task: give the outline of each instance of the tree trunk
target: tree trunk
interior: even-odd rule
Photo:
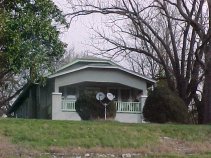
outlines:
[[[198,116],[198,124],[203,124],[204,111],[203,108],[204,108],[203,105],[203,101],[200,101],[198,97],[195,97],[194,100],[197,108]]]
[[[211,123],[211,38],[210,40],[211,32],[211,0],[207,0],[209,13],[209,29],[207,34],[207,38],[209,38],[208,42],[205,49],[205,77],[203,91],[203,99],[202,97],[203,105],[203,115],[204,113],[203,119],[203,123],[206,124]]]
[[[209,41],[209,43],[206,50],[205,58],[206,62],[205,61],[206,66],[205,77],[204,83],[203,96],[203,103],[204,109],[203,107],[204,112],[202,113],[204,113],[203,122],[204,124],[211,123],[211,44]]]

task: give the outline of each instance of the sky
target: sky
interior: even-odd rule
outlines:
[[[70,48],[74,47],[74,51],[78,54],[82,53],[88,50],[90,51],[94,51],[93,47],[90,46],[91,44],[90,40],[94,33],[90,28],[91,26],[96,25],[100,25],[101,19],[99,16],[93,15],[89,15],[89,16],[77,18],[72,21],[69,29],[62,32],[62,33],[60,36],[61,40],[68,44],[67,50],[68,49],[72,49]],[[53,0],[56,5],[65,13],[68,13],[69,9],[70,6],[66,0]]]
[[[67,49],[68,50],[72,50],[70,49],[74,48],[74,53],[76,54],[83,55],[85,51],[86,52],[91,52],[94,54],[100,53],[97,49],[93,47],[93,42],[99,42],[95,37],[96,33],[90,28],[92,27],[101,31],[102,33],[102,30],[109,34],[109,35],[114,33],[105,27],[105,22],[111,17],[107,16],[98,14],[90,14],[92,15],[80,16],[81,17],[75,19],[71,22],[70,27],[68,30],[63,31],[61,35],[60,36],[61,40],[67,44],[68,44]],[[68,4],[67,0],[53,0],[54,3],[66,14],[70,12],[70,4]],[[127,61],[122,57],[119,56],[112,59],[115,62],[121,65],[126,68],[130,69],[130,68]],[[108,47],[108,44],[104,45],[100,43],[98,46],[94,45],[99,48],[101,48],[105,46]],[[99,57],[106,58],[105,56],[97,56]]]

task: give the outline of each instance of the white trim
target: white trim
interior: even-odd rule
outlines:
[[[53,91],[52,95],[62,95],[62,93],[54,92]]]
[[[140,96],[143,98],[147,98],[149,96],[145,95]]]
[[[74,61],[66,65],[65,65],[57,70],[55,71],[57,72],[62,70],[66,68],[75,64],[75,63],[82,62],[90,62],[93,63],[91,62],[104,63],[109,63],[114,66],[116,65],[118,65],[113,62],[109,60],[103,59],[96,60],[94,59],[75,59]]]
[[[78,62],[78,59],[77,59],[72,62],[66,65],[65,65],[55,71],[57,72],[66,68]]]
[[[106,69],[104,68],[112,69],[116,69],[121,70],[128,73],[141,78],[152,82],[155,83],[156,83],[156,81],[147,77],[141,75],[126,69],[118,66],[97,66],[91,65],[87,65],[79,68],[76,68],[76,69],[63,72],[56,73],[52,75],[48,76],[48,78],[52,78],[67,74],[78,71],[88,68],[102,68]]]

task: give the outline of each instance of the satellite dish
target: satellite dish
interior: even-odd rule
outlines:
[[[111,93],[107,93],[107,98],[111,101],[115,98],[113,94]]]
[[[105,98],[105,94],[101,92],[98,92],[96,95],[96,99],[100,101],[101,101]]]

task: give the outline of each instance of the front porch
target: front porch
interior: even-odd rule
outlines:
[[[76,100],[80,97],[81,94],[94,95],[94,96],[99,92],[107,93],[111,93],[115,96],[114,100],[116,107],[116,116],[115,120],[122,122],[135,122],[137,123],[142,122],[142,117],[143,119],[142,113],[144,104],[147,97],[146,92],[146,90],[138,89],[114,83],[83,83],[79,84],[63,86],[59,87],[59,93],[53,93],[52,108],[52,119],[69,120],[81,120],[76,111],[75,104]]]

